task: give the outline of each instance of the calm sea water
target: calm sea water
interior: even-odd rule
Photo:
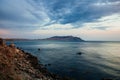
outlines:
[[[38,58],[42,64],[52,64],[49,66],[47,66],[47,68],[50,72],[55,73],[61,76],[67,76],[74,80],[100,80],[103,78],[113,78],[116,80],[120,80],[120,42],[63,42],[45,41],[15,41],[14,43],[19,47],[20,47],[26,51],[38,57]],[[84,54],[80,55],[77,55],[78,52],[82,52]],[[38,51],[38,49],[39,48],[42,50]]]

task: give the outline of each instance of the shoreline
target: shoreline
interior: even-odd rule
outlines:
[[[8,45],[10,46],[6,45],[6,44],[1,38],[0,40],[0,80],[71,80],[68,78],[64,78],[52,73],[47,70],[43,64],[40,64],[38,58],[27,52],[26,52],[23,50],[17,47],[13,44]]]
[[[17,48],[14,44],[6,45],[6,44],[4,40],[0,39],[0,80],[74,80],[76,79],[72,79],[69,77],[62,77],[56,74],[54,74],[48,71],[45,65],[41,64],[36,56],[34,56],[30,53],[26,52],[18,47]],[[99,79],[102,80],[115,80],[112,78],[101,78],[103,79]],[[81,55],[81,53],[76,53],[79,55]],[[40,50],[39,48],[38,50]]]
[[[34,56],[30,53],[26,52],[18,47],[16,48],[22,51],[22,52],[26,54],[28,62],[29,60],[30,62],[34,68],[39,70],[41,72],[46,76],[51,77],[56,80],[71,80],[67,78],[65,77],[61,77],[56,74],[50,73],[52,72],[49,72],[45,66],[46,65],[44,65],[40,63],[38,62],[40,62],[36,56]]]

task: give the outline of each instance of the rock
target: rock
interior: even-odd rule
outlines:
[[[5,45],[5,41],[1,38],[0,39],[0,45],[4,46]]]
[[[49,66],[51,66],[50,62],[48,65]]]
[[[39,51],[42,49],[38,48]]]
[[[48,72],[47,68],[46,68],[41,64],[39,64],[39,59],[38,61],[37,57],[34,56],[29,53],[25,52],[25,51],[20,49],[17,47],[15,47],[15,44],[12,44],[8,46],[5,44],[3,39],[0,39],[0,80],[68,80],[66,79],[65,79],[49,72]],[[47,66],[49,66],[52,64],[47,64]],[[6,46],[1,46],[4,45]]]
[[[76,53],[79,55],[84,54],[81,52]]]
[[[45,64],[44,66],[51,66],[50,62],[49,64]]]
[[[14,48],[15,48],[15,44],[13,43],[8,46]]]
[[[101,80],[113,80],[115,79],[108,78],[104,78]]]

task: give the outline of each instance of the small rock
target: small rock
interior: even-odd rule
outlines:
[[[44,66],[51,66],[50,62],[49,64],[45,64]]]
[[[79,55],[84,54],[81,52],[76,53]]]
[[[104,78],[101,80],[113,80],[115,79],[108,78]]]
[[[48,64],[48,66],[51,66],[51,64]]]
[[[38,48],[39,51],[42,49]]]

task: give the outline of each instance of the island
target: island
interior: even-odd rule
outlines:
[[[41,40],[45,40],[56,41],[60,41],[71,42],[80,42],[84,41],[84,40],[78,37],[70,36],[54,36],[49,38],[43,39]]]

